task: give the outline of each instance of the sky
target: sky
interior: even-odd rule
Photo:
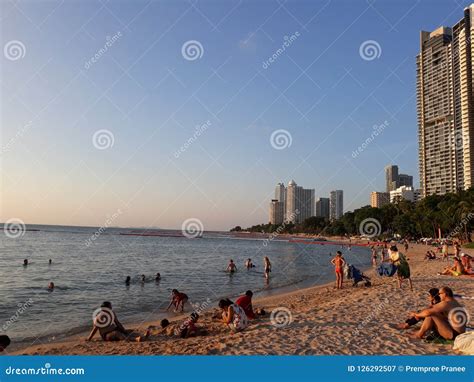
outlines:
[[[237,1],[152,1],[148,0],[22,1],[1,0],[1,69],[0,222],[16,218],[28,224],[180,228],[189,218],[198,220],[206,230],[226,230],[236,225],[247,226],[268,221],[268,208],[276,183],[294,180],[303,187],[316,189],[316,197],[327,197],[331,190],[343,189],[345,212],[369,204],[370,191],[385,191],[384,166],[397,163],[400,172],[414,175],[415,186],[419,185],[416,104],[416,63],[420,30],[431,31],[442,25],[451,26],[462,18],[467,2],[446,0],[409,0]]]

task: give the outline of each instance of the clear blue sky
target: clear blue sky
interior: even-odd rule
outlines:
[[[244,226],[268,221],[268,205],[276,182],[294,180],[299,184],[316,190],[316,197],[325,196],[333,189],[344,189],[345,211],[368,204],[371,190],[384,190],[384,165],[398,163],[401,172],[413,175],[418,186],[415,56],[419,48],[419,32],[453,24],[462,18],[466,3],[451,1],[364,1],[347,0],[301,1],[101,1],[1,1],[2,47],[2,198],[1,221],[16,217],[28,223],[99,225],[120,209],[112,225],[176,228],[187,218],[199,218],[206,229],[227,229],[237,224]],[[278,151],[269,143],[272,132],[284,128],[291,136],[291,146]],[[114,145],[101,151],[93,145],[93,134],[104,128],[112,133]],[[191,40],[200,42],[203,55],[191,61],[182,56],[182,45]],[[371,135],[374,125],[389,124],[355,159],[351,154]],[[371,60],[361,58],[360,45],[369,40],[375,40],[377,57]],[[292,34],[294,39],[268,68],[264,64]],[[89,60],[105,46],[108,37],[111,46],[93,62]],[[174,155],[193,135],[197,138],[178,155]],[[196,125],[211,123],[196,136]]]

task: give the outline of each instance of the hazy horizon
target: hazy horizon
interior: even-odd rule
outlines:
[[[344,212],[369,204],[370,191],[385,191],[384,166],[397,163],[400,172],[413,175],[415,188],[419,187],[416,103],[416,63],[421,29],[431,31],[442,25],[451,26],[463,17],[463,7],[469,4],[450,1],[380,1],[252,2],[247,1],[209,2],[156,2],[140,1],[38,2],[2,2],[2,99],[0,220],[19,219],[27,224],[102,227],[107,220],[111,225],[129,228],[157,227],[178,230],[187,219],[198,219],[205,230],[228,230],[237,225],[244,227],[268,222],[268,206],[276,184],[294,179],[300,186],[316,189],[316,198],[329,196],[330,190],[344,190]],[[367,147],[358,149],[369,139]]]

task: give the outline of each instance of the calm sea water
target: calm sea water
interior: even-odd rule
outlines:
[[[38,336],[42,343],[81,331],[91,325],[93,311],[105,300],[111,301],[119,317],[124,323],[154,320],[164,316],[171,289],[176,288],[188,294],[191,303],[213,306],[219,298],[236,296],[248,289],[264,294],[277,288],[303,283],[307,286],[326,282],[333,279],[329,253],[333,253],[342,247],[331,245],[307,245],[274,240],[265,245],[262,240],[235,239],[219,233],[205,233],[202,238],[125,236],[118,234],[128,230],[113,228],[102,234],[88,246],[86,242],[97,229],[80,227],[38,226],[29,225],[24,235],[16,238],[7,237],[2,229],[0,233],[0,332],[6,333],[15,341],[31,341]],[[370,265],[369,251],[365,248],[353,247],[351,251],[343,250],[346,260],[362,268]],[[269,256],[273,266],[270,282],[266,284],[263,274],[263,256]],[[238,265],[238,272],[231,277],[224,271],[230,258]],[[250,271],[244,270],[244,262],[249,256],[257,267]],[[162,280],[157,284],[154,280],[155,272],[161,272]],[[126,275],[132,276],[132,283],[128,288],[124,282]],[[50,280],[57,286],[53,292],[46,290]],[[143,284],[139,281],[141,273],[147,275],[147,282]],[[24,258],[30,259],[27,267],[22,266]]]

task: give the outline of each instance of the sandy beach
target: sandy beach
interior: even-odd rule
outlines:
[[[430,261],[422,260],[428,246],[412,244],[408,251],[414,287],[413,293],[406,282],[401,290],[397,287],[397,278],[378,277],[372,269],[364,273],[372,278],[372,287],[351,287],[352,281],[345,281],[343,290],[335,290],[333,283],[254,300],[254,308],[263,308],[268,312],[280,308],[282,325],[273,325],[269,315],[252,321],[250,326],[242,332],[233,334],[223,324],[212,318],[218,309],[212,308],[201,315],[198,325],[207,329],[209,334],[205,336],[185,339],[171,338],[164,335],[156,335],[143,342],[104,342],[97,337],[89,343],[84,340],[86,334],[69,338],[65,341],[43,345],[39,344],[11,352],[8,354],[44,354],[59,355],[72,354],[109,355],[113,354],[134,355],[214,354],[221,355],[308,355],[319,354],[368,355],[455,354],[451,345],[441,345],[408,338],[409,331],[401,331],[395,328],[394,324],[405,321],[407,312],[424,308],[427,304],[427,291],[433,287],[450,286],[456,294],[470,297],[474,296],[474,285],[472,277],[437,276],[437,272],[441,271],[447,263],[440,260]],[[472,327],[474,318],[474,299],[459,299],[470,313]],[[149,322],[132,328],[142,334]]]

